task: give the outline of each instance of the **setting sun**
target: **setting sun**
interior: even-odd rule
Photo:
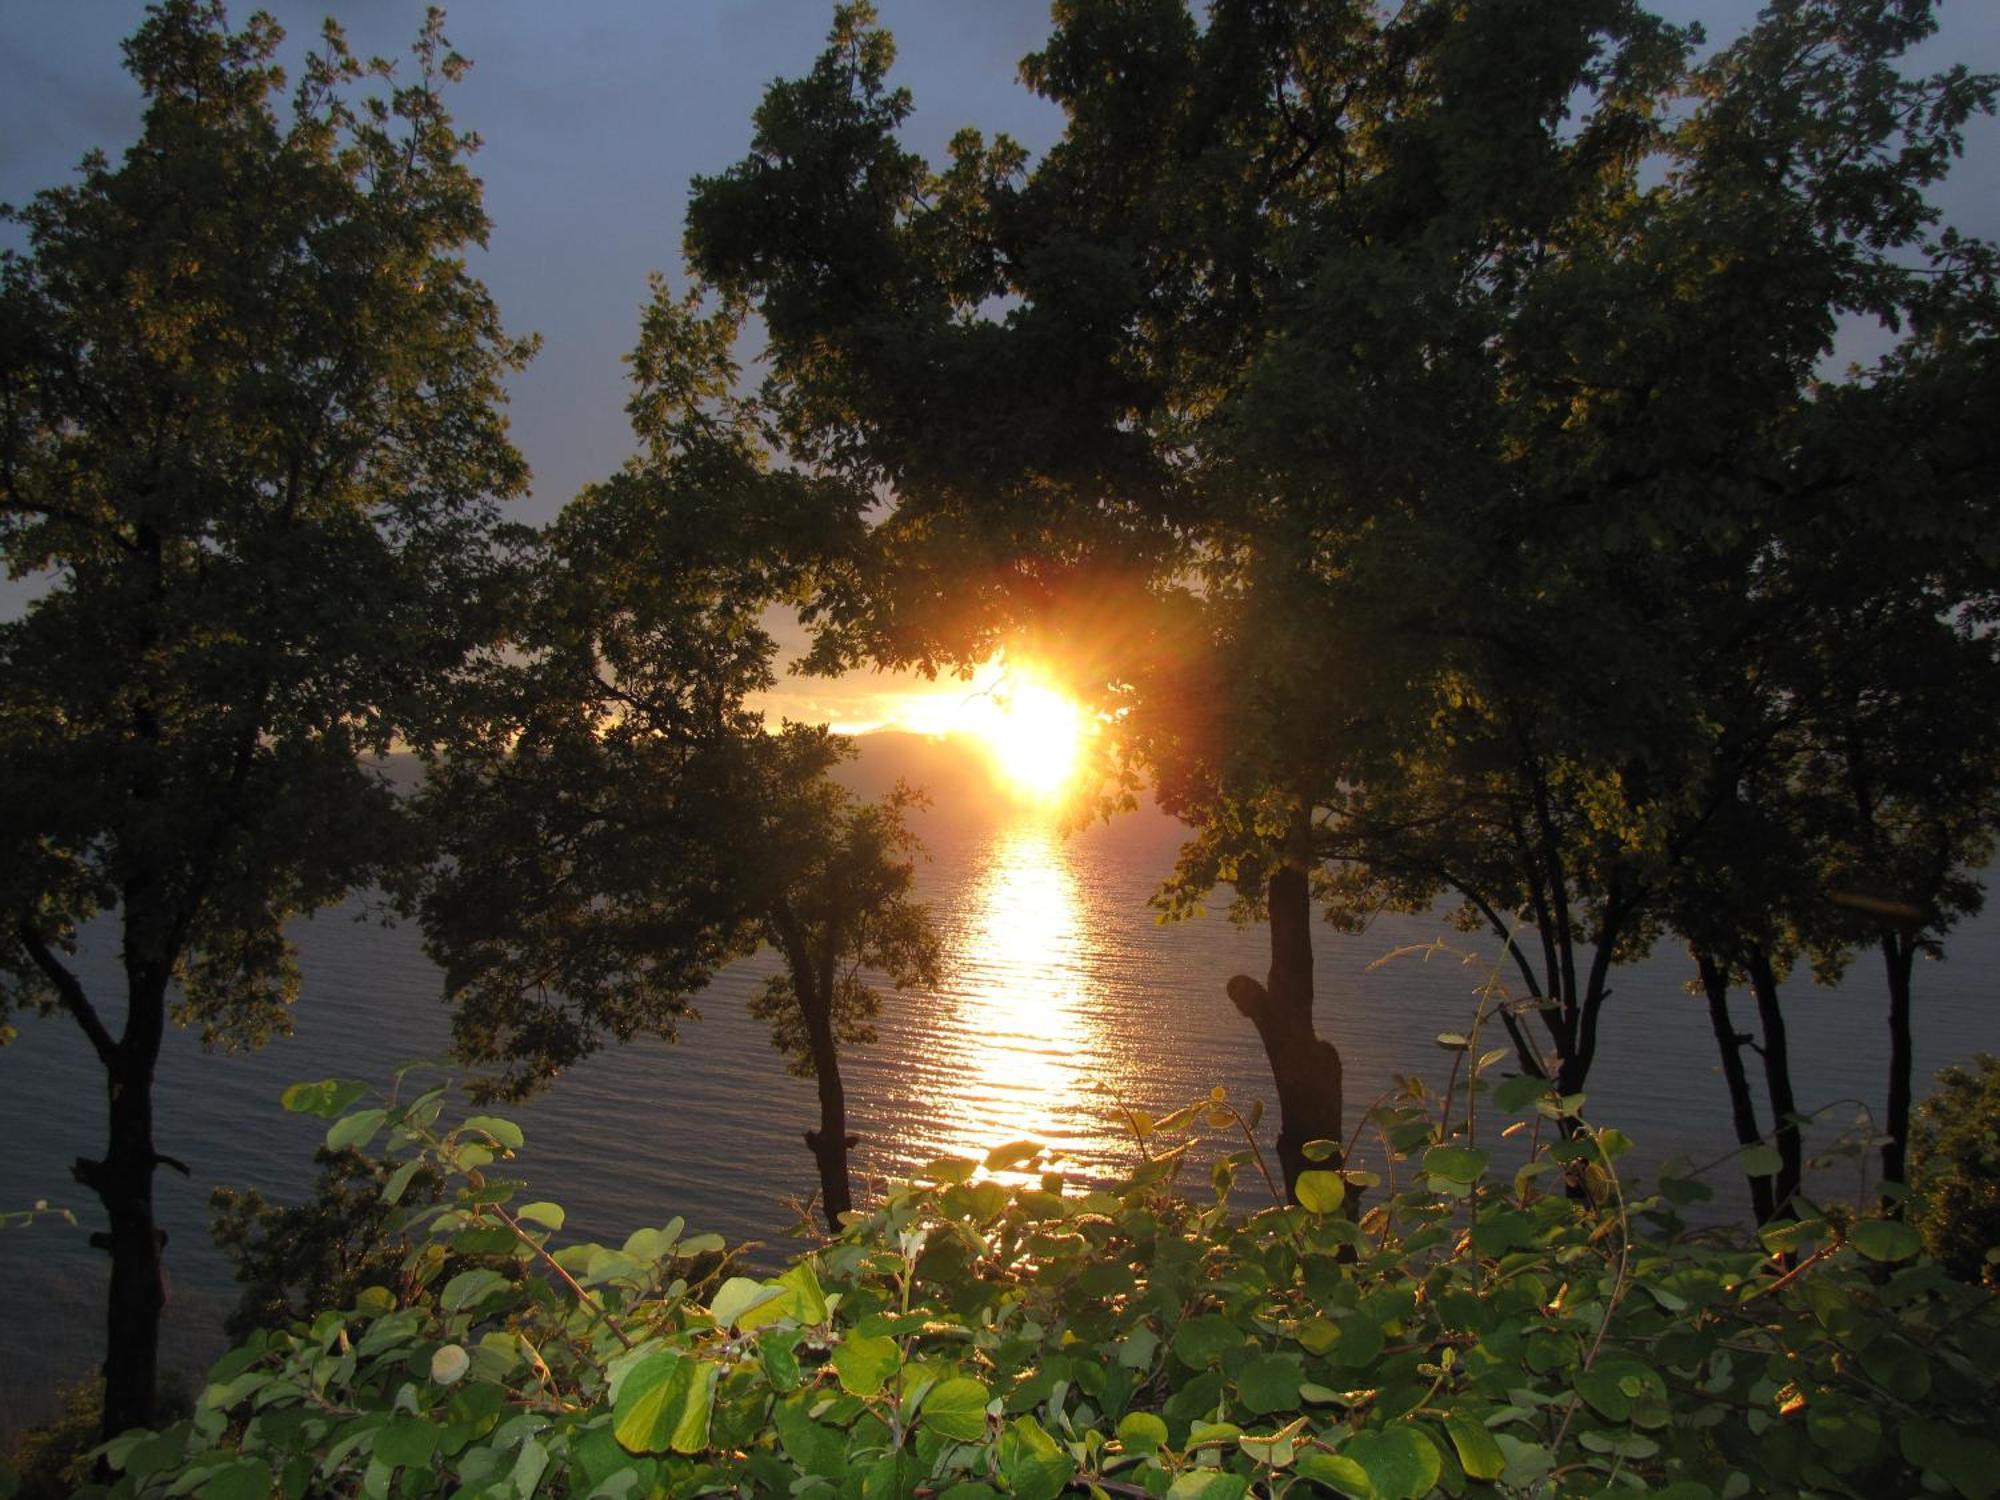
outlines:
[[[992,689],[972,701],[963,716],[964,726],[978,737],[999,772],[1014,790],[1033,800],[1052,801],[1067,791],[1081,761],[1085,720],[1078,704],[1055,689],[1032,679],[1004,679]]]
[[[963,736],[981,750],[998,784],[1022,800],[1042,804],[1054,804],[1070,792],[1080,769],[1091,724],[1081,706],[1031,668],[990,662],[975,673],[970,683],[907,696],[893,721],[920,733]]]

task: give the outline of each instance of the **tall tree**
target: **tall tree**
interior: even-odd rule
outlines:
[[[903,797],[864,805],[828,778],[851,746],[823,730],[788,724],[773,734],[748,699],[774,681],[765,606],[797,597],[854,545],[867,495],[771,467],[754,406],[736,396],[731,352],[741,315],[725,309],[708,316],[656,287],[634,356],[631,414],[644,451],[621,472],[571,501],[546,536],[510,633],[510,652],[485,674],[466,733],[433,762],[422,799],[440,856],[417,896],[432,953],[444,967],[460,1054],[501,1068],[488,1087],[522,1096],[604,1043],[648,1033],[670,1038],[720,968],[768,947],[782,966],[752,1004],[794,1073],[817,1081],[820,1123],[808,1132],[829,1227],[853,1204],[840,1043],[870,1040],[879,997],[872,974],[898,989],[934,978],[938,947],[924,908],[911,897],[915,843],[902,822]]]
[[[1794,546],[1835,544],[1936,575],[1909,544],[1926,534],[1967,538],[1992,501],[1992,449],[1967,397],[1992,379],[1990,250],[1935,229],[1924,191],[1946,171],[1994,83],[1961,70],[1905,79],[1897,59],[1932,27],[1925,0],[1791,0],[1714,58],[1630,0],[1312,5],[1216,0],[1199,22],[1183,0],[1069,0],[1023,78],[1066,112],[1066,133],[1041,161],[966,131],[934,172],[897,142],[912,101],[888,82],[892,51],[865,6],[843,6],[818,66],[766,94],[750,155],[694,192],[688,249],[705,276],[762,312],[772,336],[767,397],[799,457],[884,487],[895,503],[820,616],[827,655],[930,664],[1031,628],[1104,692],[1135,756],[1201,831],[1180,879],[1186,900],[1223,878],[1273,915],[1273,991],[1309,996],[1310,951],[1272,904],[1307,910],[1314,890],[1342,922],[1455,893],[1501,940],[1526,993],[1508,1020],[1522,1064],[1574,1092],[1589,1073],[1614,970],[1658,936],[1674,867],[1734,788],[1715,768],[1733,733],[1704,694],[1727,691],[1756,631],[1800,628],[1769,581]],[[1898,354],[1844,383],[1820,372],[1843,316],[1906,330]],[[1910,475],[1841,436],[1898,411],[1927,435]],[[1923,470],[1946,480],[1929,503],[1866,521],[1868,492],[1910,494]],[[1991,584],[1963,565],[1929,603],[1946,617]]]
[[[0,269],[0,539],[11,574],[47,584],[22,617],[0,628],[0,905],[0,1001],[69,1014],[102,1063],[110,1115],[105,1153],[74,1168],[105,1209],[111,1269],[104,1425],[108,1434],[153,1420],[164,1239],[154,1219],[154,1173],[165,1162],[153,1119],[153,1078],[169,1018],[229,1047],[284,1029],[298,982],[284,924],[377,879],[406,846],[397,801],[364,759],[433,734],[442,693],[490,631],[495,591],[504,578],[496,501],[521,491],[527,476],[499,415],[503,381],[531,351],[509,338],[462,256],[486,234],[480,191],[441,92],[465,67],[430,16],[405,79],[356,61],[331,25],[280,119],[279,29],[263,16],[231,32],[219,4],[166,0],[125,44],[127,64],[148,99],[142,137],[117,166],[93,154],[75,184],[43,193],[20,213],[30,246]],[[71,961],[82,925],[107,912],[119,931],[123,1022]]]

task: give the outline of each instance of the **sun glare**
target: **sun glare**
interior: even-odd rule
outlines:
[[[1026,801],[1054,803],[1071,790],[1082,760],[1088,720],[1074,700],[1030,673],[1009,668],[963,699],[951,727],[974,737],[983,748],[1002,784]]]

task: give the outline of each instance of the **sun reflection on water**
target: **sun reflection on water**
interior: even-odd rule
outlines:
[[[1089,1134],[1094,1110],[1084,1102],[1101,1048],[1086,996],[1088,938],[1075,877],[1053,826],[1030,818],[1001,833],[967,907],[967,921],[952,956],[952,981],[943,1000],[953,1012],[943,1030],[960,1042],[952,1075],[940,1080],[948,1092],[933,1101],[946,1152],[977,1157],[1001,1142],[1031,1137],[1049,1144],[1057,1155],[1096,1155]]]

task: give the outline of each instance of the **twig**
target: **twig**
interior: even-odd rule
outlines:
[[[518,1220],[500,1204],[489,1204],[481,1206],[493,1212],[521,1243],[531,1248],[584,1305],[592,1309],[628,1351],[635,1347],[632,1340],[600,1301],[584,1288],[547,1250],[543,1244],[523,1229]]]

